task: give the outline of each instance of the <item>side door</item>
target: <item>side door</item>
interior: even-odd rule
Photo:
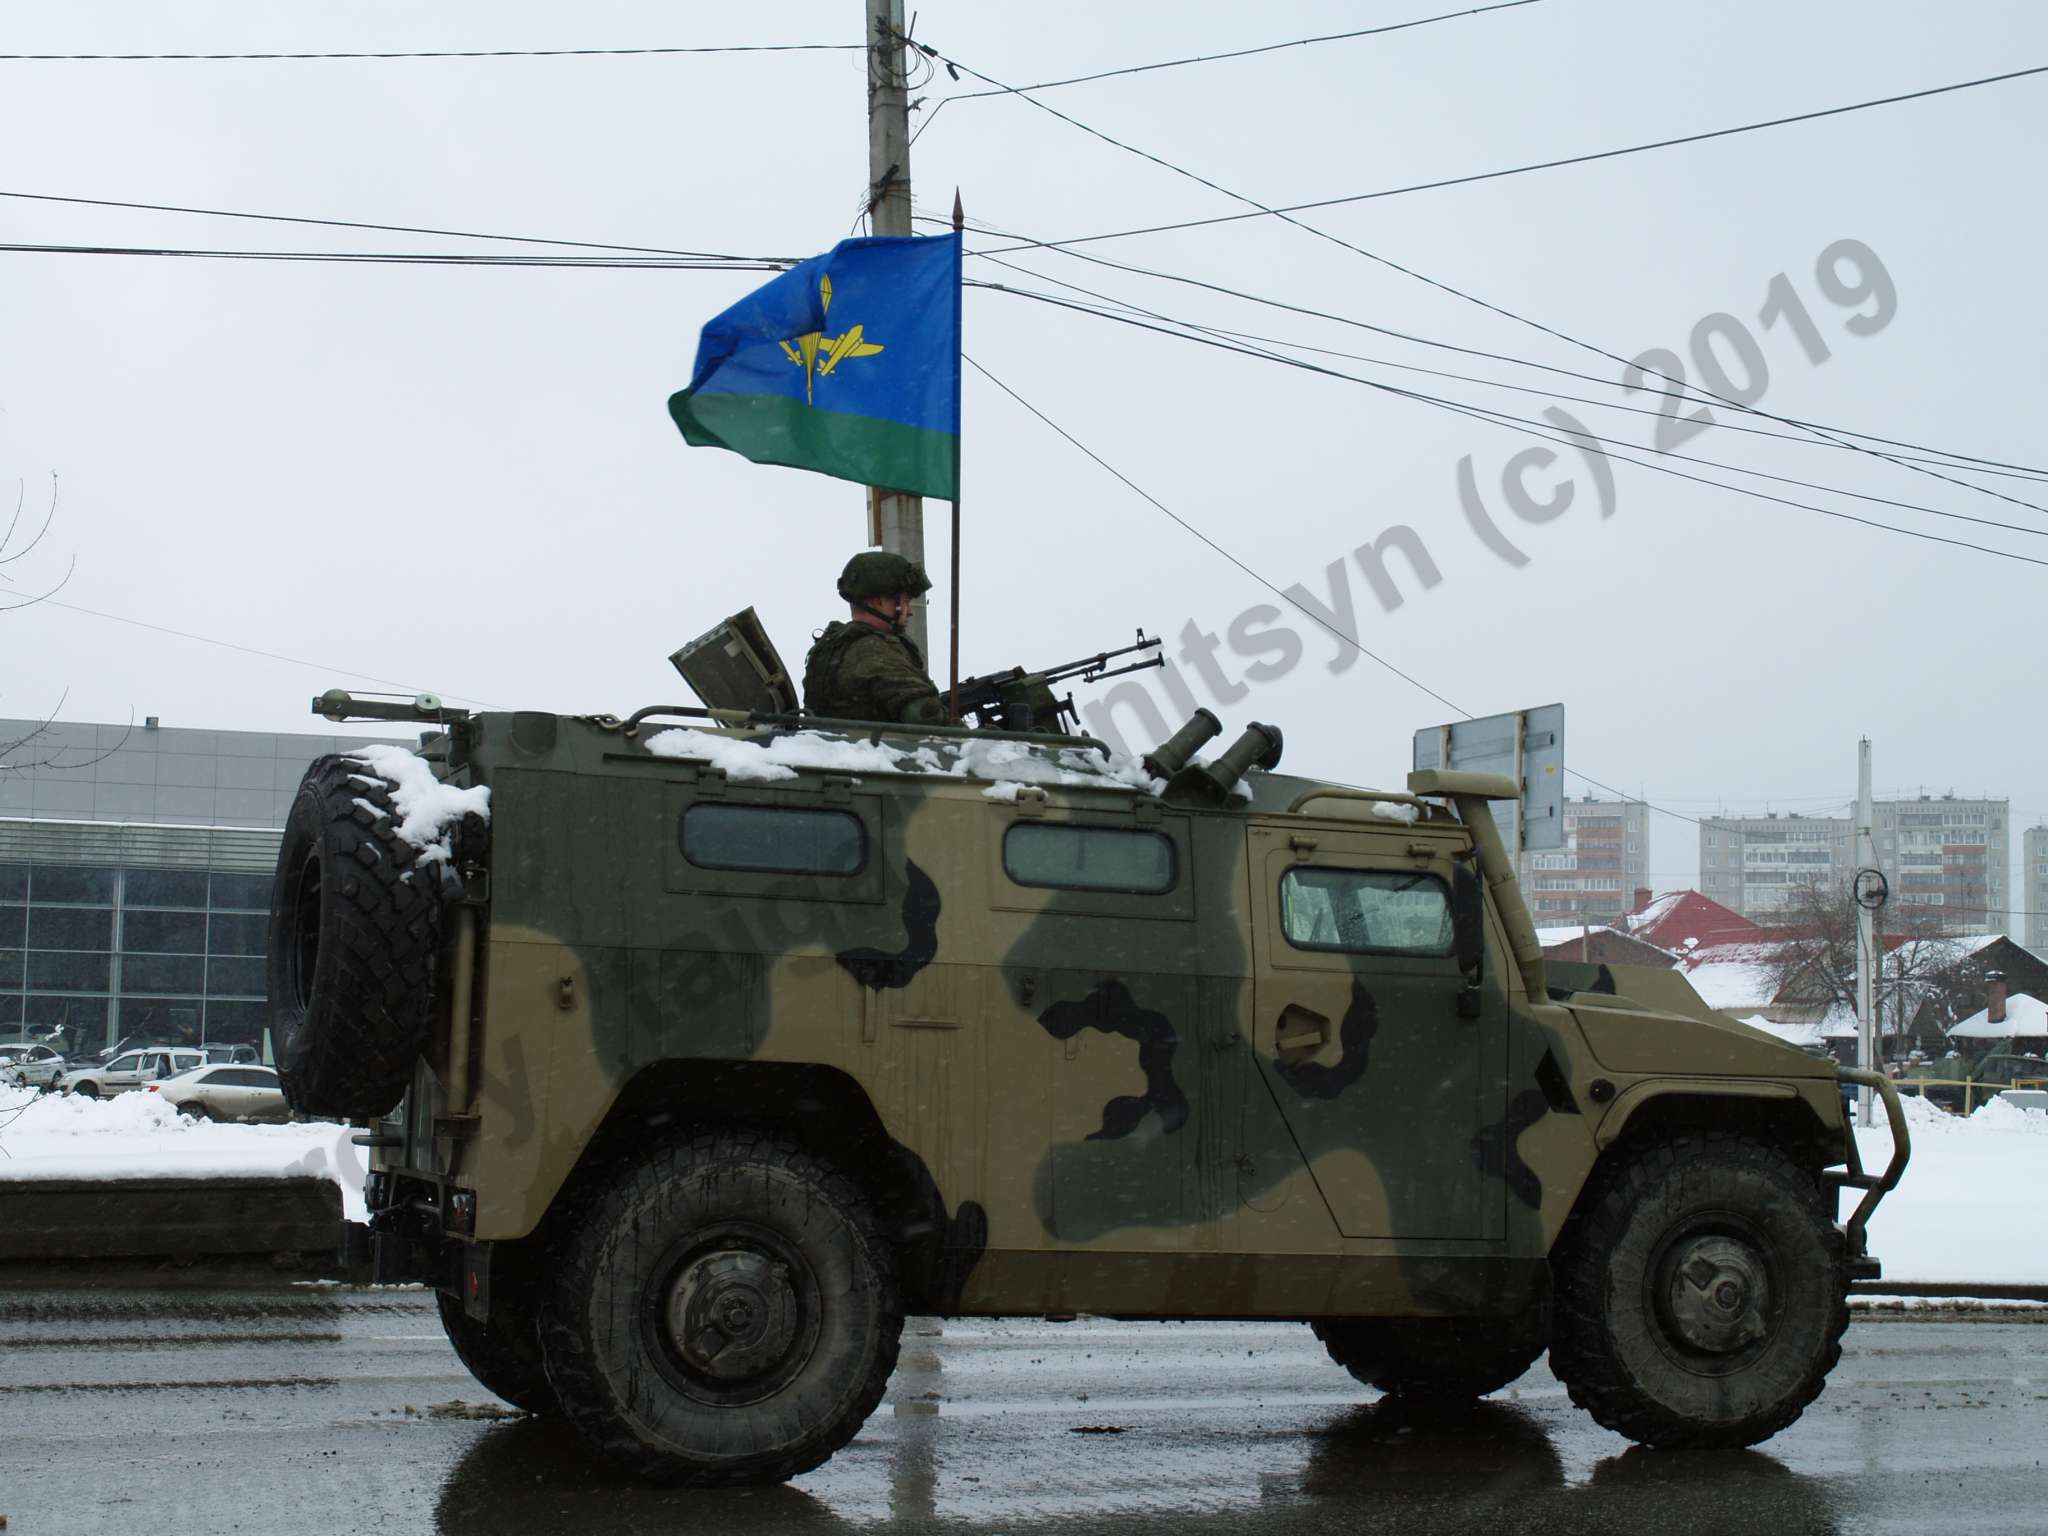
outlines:
[[[100,1073],[101,1092],[109,1094],[121,1092],[134,1087],[142,1080],[144,1053],[130,1052],[114,1058]]]
[[[1060,806],[1026,793],[994,814],[988,860],[990,918],[1000,954],[999,1061],[1016,1105],[1009,1176],[1014,1202],[1032,1210],[1039,1244],[1170,1254],[1228,1247],[1235,1204],[1238,1084],[1244,1070],[1236,1013],[1246,958],[1229,942],[1238,908],[1220,882],[1242,877],[1237,861],[1204,845],[1189,817],[1137,806]]]
[[[1345,1237],[1432,1240],[1486,1239],[1504,1236],[1505,1186],[1482,1172],[1482,1130],[1505,1112],[1506,1024],[1505,992],[1491,984],[1460,1004],[1466,984],[1454,954],[1450,903],[1453,843],[1385,833],[1255,827],[1250,830],[1256,936],[1255,1053],[1259,1068],[1340,1231]]]

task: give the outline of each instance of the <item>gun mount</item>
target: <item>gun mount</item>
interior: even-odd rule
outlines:
[[[1146,636],[1140,627],[1132,644],[1035,671],[1021,666],[964,679],[947,696],[954,720],[1006,731],[1048,731],[1074,735],[1079,719],[1071,693],[1063,698],[1054,693],[1055,685],[1070,681],[1090,683],[1164,665],[1160,639]],[[1152,655],[1114,668],[1109,663],[1146,650]]]

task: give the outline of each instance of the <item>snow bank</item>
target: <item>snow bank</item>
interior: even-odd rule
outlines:
[[[365,1169],[352,1127],[325,1122],[266,1125],[219,1124],[185,1118],[157,1094],[138,1090],[103,1099],[0,1088],[0,1181],[46,1178],[111,1180],[162,1177],[325,1177],[341,1185],[345,1217],[366,1220],[362,1193]]]
[[[704,761],[734,781],[769,782],[792,779],[801,768],[860,774],[906,774],[984,780],[1000,785],[1028,784],[1127,788],[1157,794],[1164,782],[1151,778],[1136,759],[1085,748],[1047,749],[1009,740],[934,739],[913,748],[869,740],[849,740],[806,731],[755,738],[735,737],[686,728],[658,731],[644,743],[651,754],[665,758]],[[1015,799],[1013,788],[1006,795],[991,797]]]
[[[1965,1120],[1915,1096],[1901,1098],[1913,1149],[1900,1186],[1883,1198],[1870,1222],[1870,1251],[1882,1261],[1886,1279],[1903,1282],[2048,1284],[2048,1222],[2042,1221],[2042,1190],[2048,1187],[2048,1112],[2020,1109],[1995,1097]],[[1856,1131],[1865,1168],[1880,1170],[1890,1158],[1893,1140],[1880,1112],[1880,1125]],[[1859,1196],[1844,1192],[1844,1217]]]
[[[489,819],[489,788],[484,786],[462,789],[437,781],[429,764],[410,750],[388,745],[372,744],[348,755],[350,761],[362,763],[391,785],[393,805],[400,819],[396,831],[401,838],[422,851],[422,862],[445,860],[452,856],[446,833],[467,812]]]

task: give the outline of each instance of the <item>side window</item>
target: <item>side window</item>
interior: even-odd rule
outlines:
[[[689,806],[682,818],[680,843],[684,858],[697,867],[755,872],[845,876],[858,873],[866,863],[866,835],[859,817],[842,811],[699,803]]]
[[[141,1056],[131,1053],[120,1057],[111,1062],[105,1070],[109,1072],[126,1072],[138,1070],[141,1062]]]
[[[1177,876],[1173,841],[1165,834],[1150,830],[1021,821],[1007,829],[1002,848],[1004,869],[1009,878],[1020,885],[1133,894],[1162,894],[1174,888]]]
[[[1300,949],[1442,957],[1453,952],[1448,889],[1431,874],[1296,866],[1283,874],[1280,893],[1284,933],[1290,944]]]

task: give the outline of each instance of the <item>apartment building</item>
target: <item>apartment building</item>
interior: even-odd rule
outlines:
[[[1612,924],[1629,910],[1636,889],[1648,885],[1648,807],[1639,801],[1587,798],[1563,802],[1564,846],[1560,849],[1520,855],[1518,872],[1528,904],[1538,927]]]
[[[2041,958],[2048,959],[2048,825],[2026,829],[2023,839],[2023,860],[2020,880],[2016,883],[2022,895],[2019,904],[2024,910],[2025,947]]]
[[[1890,881],[1892,901],[1902,908],[1937,908],[1946,928],[1961,934],[2012,932],[2019,927],[2011,907],[2038,907],[2010,900],[2008,800],[1926,795],[1875,801],[1873,831],[1878,866]],[[1703,818],[1700,834],[1701,893],[1756,921],[1773,922],[1813,881],[1845,881],[1854,869],[1854,819],[1771,814],[1760,817]]]
[[[1876,801],[1874,830],[1879,865],[1890,879],[1893,899],[1904,907],[1939,907],[1948,927],[1959,933],[2003,933],[2016,931],[2009,875],[2009,802],[2003,798],[1968,799],[1923,794],[1914,798]]]
[[[1798,893],[1817,881],[1827,883],[1846,877],[1851,865],[1853,828],[1850,819],[1771,813],[1762,816],[1703,818],[1700,833],[1701,894],[1753,920],[1764,923],[1779,918]]]

